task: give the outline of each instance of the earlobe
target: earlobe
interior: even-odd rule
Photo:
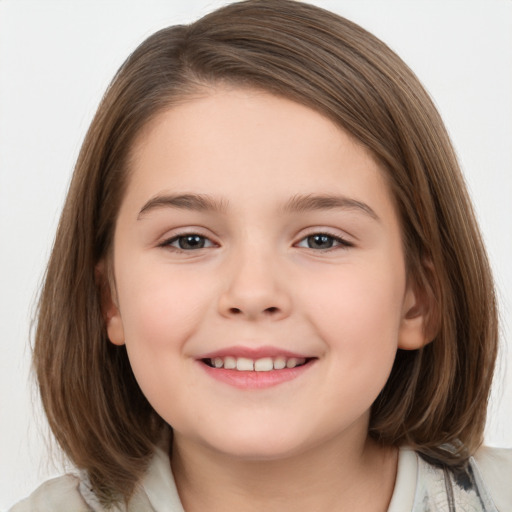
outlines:
[[[115,285],[109,277],[105,262],[103,261],[97,265],[95,270],[96,276],[96,282],[100,291],[101,303],[101,308],[103,319],[109,340],[116,345],[124,345],[125,341],[123,324],[116,296]]]
[[[124,330],[121,317],[118,309],[114,306],[115,311],[107,312],[106,325],[107,334],[109,339],[113,344],[118,345],[124,345],[125,341],[124,334]]]
[[[401,322],[398,339],[398,348],[405,350],[416,350],[421,348],[431,342],[435,337],[438,328],[433,329],[432,298],[428,296],[426,292],[421,292],[415,289],[413,285],[409,283],[405,296],[403,305]]]

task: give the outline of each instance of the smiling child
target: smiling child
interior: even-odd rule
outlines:
[[[128,58],[109,87],[84,142],[59,227],[41,298],[34,356],[44,407],[54,434],[79,471],[48,482],[12,510],[85,511],[307,511],[510,511],[512,462],[510,451],[481,448],[487,403],[497,349],[496,305],[489,265],[456,158],[439,115],[416,77],[388,47],[357,25],[326,11],[296,1],[247,1],[221,8],[191,25],[171,27],[152,35]]]

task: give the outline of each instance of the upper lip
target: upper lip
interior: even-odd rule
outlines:
[[[276,358],[276,357],[295,358],[311,358],[311,355],[294,352],[271,346],[247,347],[249,346],[232,346],[217,350],[200,355],[197,359],[204,359],[221,358],[229,356],[234,357],[243,357],[255,360],[267,357]]]

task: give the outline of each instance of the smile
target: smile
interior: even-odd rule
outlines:
[[[225,357],[219,357],[203,359],[204,363],[213,368],[230,370],[234,370],[242,372],[269,372],[273,370],[280,370],[289,369],[304,365],[308,361],[306,358],[286,357],[282,356],[274,357],[265,357],[257,359],[253,359],[245,357],[239,357],[227,356]]]
[[[262,347],[258,349],[243,347],[232,347],[217,352],[204,355],[196,360],[209,377],[235,388],[246,390],[255,390],[269,388],[299,378],[307,372],[309,368],[314,367],[318,357],[307,357],[303,354],[294,354],[272,347]]]

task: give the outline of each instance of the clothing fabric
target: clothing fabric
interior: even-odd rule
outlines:
[[[471,460],[467,470],[456,473],[429,463],[409,448],[401,448],[399,452],[397,479],[388,512],[512,512],[512,449],[481,448]],[[82,478],[78,475],[65,475],[42,484],[31,496],[11,508],[9,512],[105,512],[92,492],[86,478]],[[185,512],[179,498],[168,457],[164,450],[157,449],[151,464],[143,479],[141,487],[127,507],[122,506],[111,510],[115,512]]]

